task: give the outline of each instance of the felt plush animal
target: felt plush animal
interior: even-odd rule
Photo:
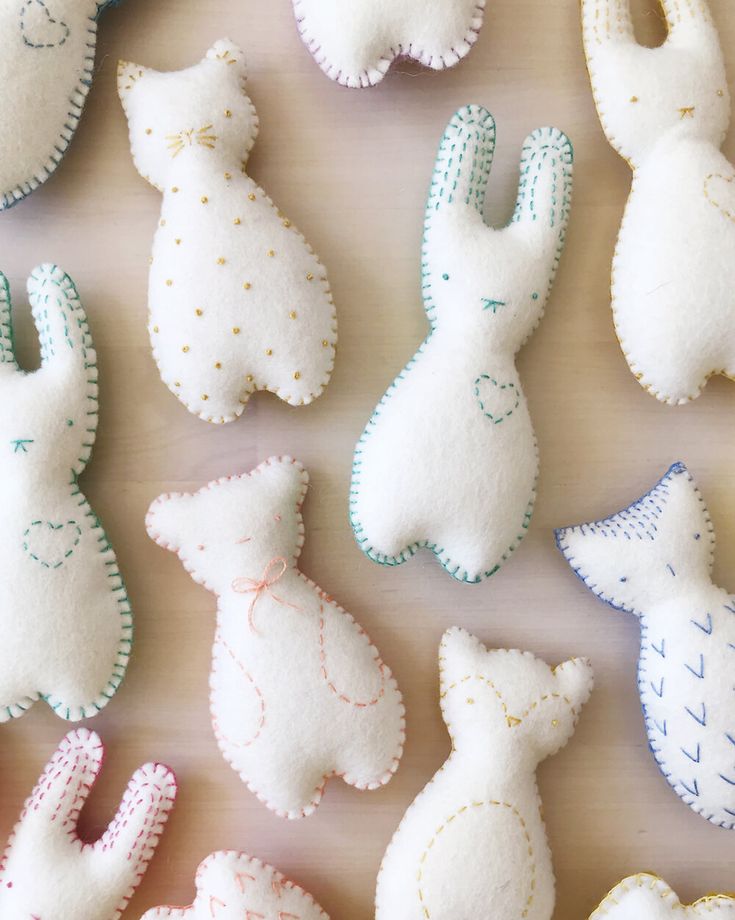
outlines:
[[[74,136],[93,79],[98,19],[103,11],[118,0],[3,0],[0,7],[0,117],[3,127],[0,137],[0,210],[10,208],[35,190],[54,173]]]
[[[307,892],[291,882],[275,869],[259,860],[238,852],[217,852],[208,857],[199,867],[196,877],[197,900],[189,907],[159,907],[146,912],[141,920],[162,920],[172,918],[191,920],[290,920],[329,920],[327,915]]]
[[[710,895],[702,898],[690,906],[682,905],[677,896],[663,880],[649,874],[637,874],[626,879],[613,889],[600,906],[591,916],[590,920],[642,920],[674,920],[699,920],[703,918],[710,920],[733,920],[735,916],[735,899],[722,895]]]
[[[375,920],[470,920],[481,916],[501,920],[550,920],[554,902],[554,879],[535,775],[538,763],[563,747],[573,732],[580,710],[592,690],[592,671],[586,660],[574,659],[552,669],[531,654],[513,650],[486,650],[477,639],[459,628],[447,631],[440,647],[441,707],[453,743],[450,757],[408,809],[384,856],[377,884]]]
[[[483,217],[484,198],[495,146],[495,125],[489,111],[469,104],[454,115],[441,142],[427,206],[423,255],[423,297],[431,331],[419,350],[382,397],[355,450],[351,496],[351,521],[358,544],[374,562],[398,566],[423,546],[432,551],[450,575],[463,582],[477,582],[495,573],[519,543],[528,528],[534,503],[538,464],[536,440],[513,357],[539,323],[550,291],[564,241],[570,203],[573,151],[567,138],[555,128],[542,128],[530,135],[523,147],[518,201],[511,223],[501,230],[487,227]]]
[[[360,625],[296,568],[305,537],[301,509],[309,479],[302,465],[289,457],[268,459],[249,474],[216,480],[194,494],[164,494],[151,505],[147,520],[148,533],[157,543],[177,553],[193,579],[217,595],[218,605],[210,691],[213,725],[221,752],[254,794],[281,817],[298,818],[312,813],[319,803],[327,779],[335,774],[359,789],[376,789],[390,780],[398,765],[404,741],[404,711],[401,696],[391,674]]]
[[[242,50],[229,41],[218,41],[199,64],[177,73],[162,73],[121,61],[117,86],[129,124],[132,152],[137,171],[164,194],[161,215],[154,241],[149,284],[149,330],[155,359],[165,384],[193,414],[216,424],[232,421],[242,413],[253,391],[267,389],[292,406],[306,405],[321,393],[331,376],[336,342],[336,317],[325,269],[302,235],[244,170],[258,131],[258,117],[245,89],[246,71]]]
[[[613,261],[612,294],[616,331],[629,365],[640,383],[661,401],[677,405],[697,397],[711,374],[735,375],[735,169],[720,151],[730,120],[730,98],[719,39],[706,0],[661,0],[670,31],[662,48],[642,48],[635,40],[628,0],[583,0],[584,40],[594,95],[602,125],[609,142],[633,168],[633,183]]]
[[[348,4],[335,0],[293,0],[298,29],[305,44],[323,71],[333,80],[348,87],[365,87],[380,82],[396,58],[410,58],[429,68],[439,70],[454,66],[469,52],[476,41],[483,23],[485,0],[436,0],[429,6],[419,0],[357,0]]]
[[[698,814],[727,829],[735,828],[735,707],[732,700],[732,663],[735,645],[735,599],[711,582],[715,538],[713,527],[701,496],[685,466],[677,462],[648,493],[621,512],[597,522],[557,530],[557,544],[572,569],[591,591],[614,608],[635,614],[640,619],[642,635],[638,682],[650,747],[660,769],[677,794]]]
[[[76,721],[96,715],[109,702],[124,677],[132,641],[132,615],[116,559],[100,522],[80,490],[78,480],[91,455],[98,421],[98,397],[96,356],[82,304],[72,280],[55,265],[43,265],[34,270],[28,281],[28,292],[41,346],[41,368],[30,374],[18,367],[13,348],[13,323],[9,287],[6,278],[0,274],[0,389],[4,398],[0,424],[0,467],[5,485],[0,552],[0,722],[22,715],[41,697],[61,718]]]
[[[78,835],[77,820],[101,769],[104,749],[97,735],[83,728],[68,734],[62,741],[26,803],[0,863],[0,916],[5,920],[117,920],[143,877],[175,800],[177,790],[175,778],[166,766],[150,763],[136,771],[125,792],[116,817],[96,842],[83,841]]]

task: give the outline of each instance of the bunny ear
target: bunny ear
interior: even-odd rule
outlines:
[[[629,0],[582,0],[582,14],[584,38],[588,54],[591,55],[596,47],[613,44],[636,44]]]
[[[675,41],[681,38],[688,38],[695,37],[705,25],[707,35],[711,34],[713,22],[706,0],[660,0],[666,19],[669,30],[669,39]]]
[[[439,212],[452,206],[462,208],[469,207],[483,215],[486,190],[493,159],[496,137],[495,122],[489,111],[478,105],[470,104],[459,110],[452,118],[441,141],[434,171],[428,205],[429,212]]]
[[[19,367],[15,355],[12,310],[12,303],[9,283],[5,275],[0,272],[0,367],[3,371],[18,371]]]
[[[571,202],[573,163],[573,150],[571,142],[565,134],[556,128],[547,127],[535,130],[524,142],[520,166],[520,176],[518,196],[512,223],[540,240],[547,240],[557,250],[563,245],[567,227]]]

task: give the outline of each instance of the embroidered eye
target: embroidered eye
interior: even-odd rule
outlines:
[[[74,425],[74,421],[71,419],[67,419],[66,422],[67,427],[73,427]]]
[[[446,273],[445,272],[442,276],[442,278],[444,281],[448,281],[450,276]]]
[[[534,301],[538,300],[539,298],[539,293],[537,292],[533,292],[531,296]]]

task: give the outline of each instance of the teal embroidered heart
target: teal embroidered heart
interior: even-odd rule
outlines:
[[[520,394],[517,386],[513,382],[501,383],[489,375],[483,374],[475,380],[475,393],[483,414],[495,424],[500,424],[510,417],[520,404]]]
[[[73,554],[81,539],[82,531],[76,521],[70,520],[64,523],[37,520],[32,522],[23,534],[23,548],[33,560],[45,568],[54,569],[61,568]]]
[[[70,36],[70,28],[64,21],[54,18],[45,0],[26,0],[21,9],[20,27],[23,40],[28,47],[39,49],[48,49],[62,46]]]

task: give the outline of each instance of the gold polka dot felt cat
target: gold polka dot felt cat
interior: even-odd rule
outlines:
[[[294,407],[308,404],[319,395],[330,379],[336,343],[336,318],[325,269],[305,239],[244,170],[258,131],[258,116],[245,91],[246,70],[242,51],[230,41],[218,41],[199,64],[179,72],[162,73],[121,61],[117,86],[129,124],[132,153],[137,170],[165,196],[154,242],[149,286],[150,332],[154,355],[164,382],[191,412],[208,421],[222,424],[239,417],[254,390],[269,390]]]

